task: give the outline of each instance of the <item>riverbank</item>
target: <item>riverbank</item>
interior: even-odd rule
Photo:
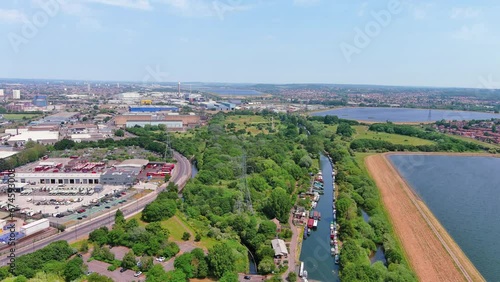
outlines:
[[[380,190],[382,200],[401,243],[411,266],[417,275],[420,281],[486,281],[426,206],[415,194],[408,184],[401,176],[387,158],[388,153],[369,156],[365,160],[366,167]],[[448,154],[434,153],[443,155],[480,156],[499,156],[488,154],[458,154],[452,153]],[[434,154],[432,153],[421,153],[425,154]]]

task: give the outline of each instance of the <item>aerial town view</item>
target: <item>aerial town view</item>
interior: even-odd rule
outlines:
[[[221,282],[451,281],[500,281],[500,206],[500,94],[498,5],[486,0],[467,3],[430,3],[390,0],[384,2],[305,0],[270,1],[39,0],[0,2],[0,63],[0,281],[13,282],[123,282]]]

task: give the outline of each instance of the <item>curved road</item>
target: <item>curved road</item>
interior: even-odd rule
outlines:
[[[64,240],[69,242],[76,241],[78,237],[86,236],[91,232],[96,229],[103,226],[113,225],[115,209],[113,209],[106,213],[89,220],[81,221],[81,223],[71,227],[67,228],[65,232],[59,233],[41,240],[37,241],[32,244],[16,249],[15,253],[16,257],[35,251],[46,246],[52,242],[60,240]],[[179,186],[179,193],[181,192],[184,186],[191,176],[191,165],[188,159],[176,152],[174,152],[174,158],[178,161],[172,173],[171,181]],[[135,201],[129,202],[125,205],[120,207],[126,218],[134,215],[141,211],[149,203],[156,199],[157,194],[164,190],[166,188],[166,184],[162,184],[155,192],[147,194],[147,195]],[[3,266],[8,262],[7,253],[0,258],[0,265]]]

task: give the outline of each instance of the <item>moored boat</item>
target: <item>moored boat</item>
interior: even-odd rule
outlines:
[[[310,218],[308,221],[307,226],[308,228],[312,228],[314,223],[314,219]]]
[[[339,264],[340,258],[340,257],[337,253],[335,256],[335,264]]]
[[[318,224],[318,220],[314,220],[313,223],[313,228],[317,228]]]
[[[304,239],[308,238],[307,237],[308,231],[308,227],[306,226],[304,231],[303,238]]]

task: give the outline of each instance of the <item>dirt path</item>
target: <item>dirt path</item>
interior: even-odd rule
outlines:
[[[396,233],[401,241],[409,262],[416,273],[420,281],[485,281],[484,279],[437,220],[427,208],[424,203],[417,198],[411,189],[384,155],[373,155],[365,159],[367,168],[379,188],[384,205],[388,212]]]
[[[293,213],[291,213],[288,223],[289,223],[291,231],[292,231],[292,237],[290,243],[290,249],[288,259],[288,269],[283,273],[282,278],[285,279],[287,278],[289,273],[291,272],[295,272],[296,265],[296,261],[298,261],[298,256],[299,254],[297,253],[299,230],[298,232],[298,227],[293,224]]]

